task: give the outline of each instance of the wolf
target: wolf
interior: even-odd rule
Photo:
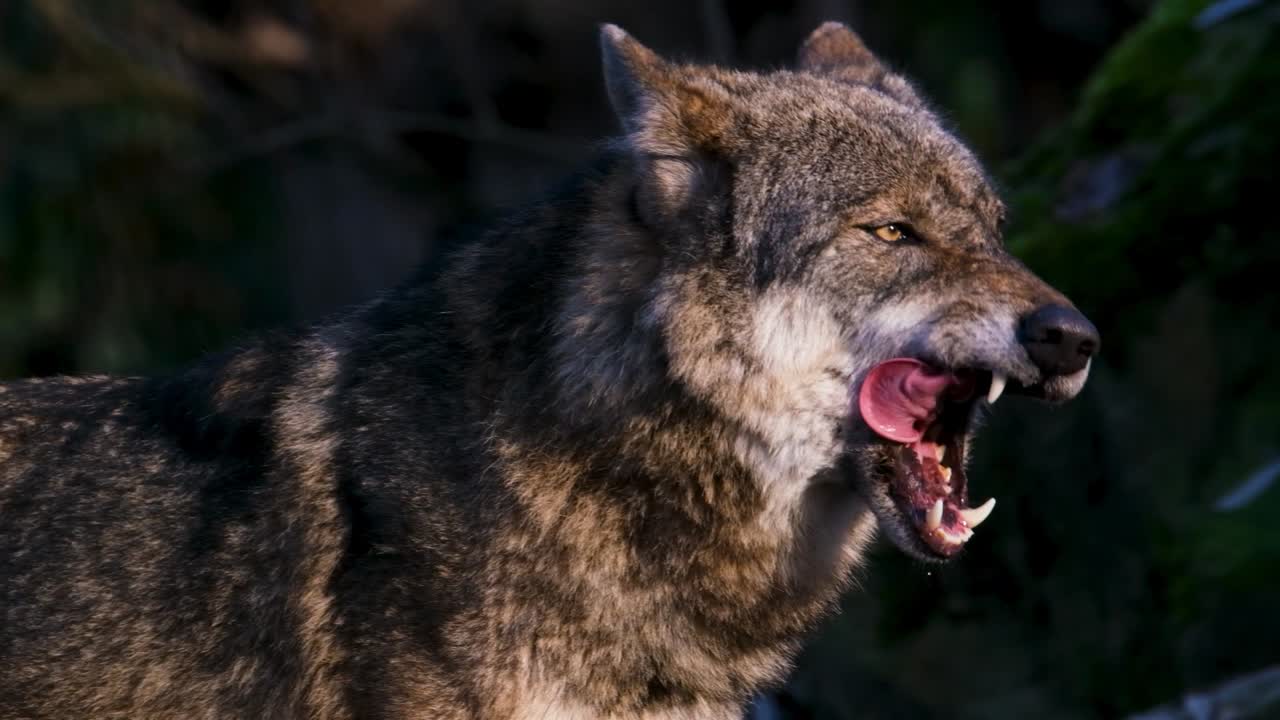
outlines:
[[[976,158],[938,119],[911,84],[876,58],[848,27],[828,22],[803,42],[795,68],[760,74],[665,60],[614,25],[600,30],[605,84],[623,131],[588,168],[540,201],[467,240],[382,299],[302,330],[266,335],[162,377],[32,379],[0,385],[0,718],[597,718],[665,720],[739,717],[753,693],[780,683],[807,633],[837,605],[877,528],[906,553],[929,563],[956,557],[992,509],[992,501],[971,508],[965,463],[976,421],[1005,393],[1063,402],[1081,391],[1100,340],[1087,318],[1002,248],[1003,205]]]

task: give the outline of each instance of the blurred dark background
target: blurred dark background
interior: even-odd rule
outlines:
[[[454,236],[537,194],[590,157],[594,143],[617,131],[605,99],[597,61],[596,25],[612,20],[664,54],[760,68],[787,65],[803,36],[826,19],[850,22],[880,55],[913,78],[991,167],[1014,208],[1008,242],[1031,266],[1077,301],[1101,328],[1106,345],[1084,396],[1061,410],[1003,402],[978,452],[975,493],[1000,497],[1000,506],[962,560],[944,568],[923,567],[882,546],[844,612],[817,633],[787,688],[761,704],[757,716],[795,718],[978,718],[1169,717],[1280,717],[1280,364],[1280,226],[1274,216],[1280,121],[1280,3],[1269,0],[1030,0],[1003,2],[851,0],[361,0],[8,0],[0,3],[0,377],[91,372],[141,373],[168,370],[257,330],[311,320],[392,286]]]

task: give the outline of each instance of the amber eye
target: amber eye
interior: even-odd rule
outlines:
[[[877,237],[886,242],[895,243],[910,239],[912,236],[908,227],[898,224],[890,224],[882,226],[876,227],[873,232]]]

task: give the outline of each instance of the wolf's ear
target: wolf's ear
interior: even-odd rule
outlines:
[[[905,104],[922,107],[926,104],[905,79],[889,70],[870,50],[856,33],[844,24],[837,22],[826,22],[811,33],[801,46],[798,55],[798,68],[804,71],[833,77],[841,81],[864,85],[877,89]]]
[[[701,74],[669,63],[614,24],[604,24],[600,32],[605,79],[611,102],[626,132],[648,152],[675,154],[687,149],[714,151],[732,123],[733,104],[726,89],[708,74]]]
[[[860,69],[866,73],[883,72],[883,66],[854,31],[842,23],[831,21],[825,23],[812,32],[799,49],[798,62],[800,69],[817,73]]]
[[[636,202],[641,217],[652,224],[674,221],[723,184],[727,162],[725,140],[734,118],[733,104],[726,89],[712,78],[667,62],[617,26],[606,23],[600,31],[604,73],[610,101],[626,133],[628,146],[635,153],[637,173]]]
[[[664,84],[665,61],[618,26],[611,24],[603,24],[600,30],[600,37],[603,66],[607,90],[613,108],[628,134],[638,130],[636,124],[661,91]]]

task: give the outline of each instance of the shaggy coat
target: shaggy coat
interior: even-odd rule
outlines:
[[[1014,381],[1072,396],[1084,377],[1045,379],[1014,338],[1018,318],[1046,302],[1067,302],[1004,252],[998,239],[1003,207],[971,153],[941,125],[908,83],[882,66],[847,28],[828,23],[806,41],[797,69],[760,74],[665,62],[614,26],[601,31],[606,79],[625,132],[591,167],[544,200],[492,227],[378,301],[306,330],[260,338],[167,377],[24,380],[0,386],[0,718],[619,718],[736,718],[755,692],[781,682],[807,631],[835,607],[888,501],[869,478],[880,455],[851,398],[871,365],[905,353],[951,366],[998,368]],[[924,241],[906,247],[880,240],[867,229],[906,219]]]

